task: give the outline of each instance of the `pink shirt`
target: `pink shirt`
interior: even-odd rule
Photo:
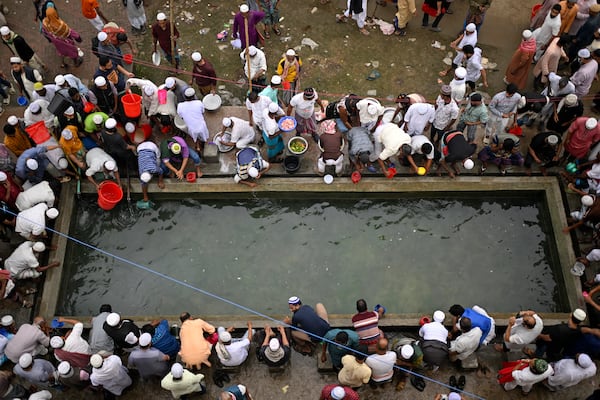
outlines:
[[[586,117],[579,117],[570,125],[569,131],[571,134],[569,142],[565,144],[565,149],[572,155],[578,159],[586,156],[590,149],[591,145],[600,140],[600,124],[590,131],[585,128],[585,124],[588,118]]]

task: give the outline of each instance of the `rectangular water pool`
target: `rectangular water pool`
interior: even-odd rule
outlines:
[[[330,313],[351,314],[355,312],[355,301],[362,297],[372,306],[378,303],[386,304],[389,313],[418,313],[440,308],[445,310],[452,304],[479,305],[492,312],[509,312],[530,308],[542,312],[563,312],[568,310],[558,259],[543,191],[426,193],[258,193],[253,196],[246,193],[208,194],[159,200],[154,209],[139,211],[123,202],[110,212],[101,211],[91,196],[83,199],[73,212],[70,235],[84,242],[265,314],[287,313],[287,297],[298,294],[307,305],[322,301]],[[201,314],[243,314],[247,312],[70,241],[66,253],[57,315],[92,315],[104,303],[111,303],[114,310],[127,315],[176,315],[185,310]]]

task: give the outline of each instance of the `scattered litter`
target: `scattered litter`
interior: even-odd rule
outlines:
[[[376,80],[377,79],[381,77],[381,75],[379,71],[375,69],[369,73],[369,74],[366,79],[370,81]]]
[[[284,36],[286,37],[282,37],[281,36],[280,41],[285,43],[286,42],[292,41],[290,40],[292,39],[291,36]]]
[[[319,46],[316,42],[309,38],[303,38],[301,42],[301,45],[310,47],[311,49],[312,50],[313,50]]]
[[[216,36],[219,41],[224,41],[226,40],[228,36],[228,31],[226,30],[222,30],[224,31],[219,32]]]
[[[285,392],[286,394],[289,388],[289,385],[286,385],[281,388],[283,393],[285,394]]]
[[[373,90],[375,89],[372,90],[368,90],[367,92],[367,96],[376,96],[377,94],[377,90]]]
[[[442,48],[441,47],[441,43],[440,42],[436,40],[431,43],[431,47],[438,49]]]
[[[223,44],[221,44],[217,46],[220,51],[224,51],[230,46]]]
[[[379,66],[379,61],[373,61],[371,62],[373,67],[376,68],[380,67]]]
[[[318,8],[317,7],[313,7],[312,11],[311,9],[311,14],[313,14],[317,12],[318,10]]]
[[[453,52],[448,52],[447,55],[447,57],[452,58],[454,54]]]
[[[367,67],[370,67],[371,65],[370,61],[369,63],[365,63],[366,68]]]
[[[395,67],[395,63],[391,63],[390,66],[391,67]]]
[[[231,46],[236,49],[241,49],[242,44],[240,39],[235,39],[231,41]]]
[[[183,13],[185,17],[188,20],[186,21],[191,21],[195,20],[195,17],[188,11],[184,11]]]
[[[285,17],[281,17],[279,20],[280,24],[284,19]]]
[[[414,38],[409,38],[408,41],[410,42],[414,42],[418,39]]]
[[[443,63],[449,66],[452,65],[452,61],[453,62],[451,58],[447,57],[443,59]]]
[[[391,35],[394,33],[395,29],[394,25],[388,22],[384,21],[380,19],[374,19],[373,22],[378,25],[381,31],[384,35]]]
[[[210,30],[210,28],[203,28],[198,31],[198,33],[201,35],[206,35]]]
[[[440,50],[444,51],[446,48],[445,44],[444,46],[443,44],[441,47],[440,45]]]

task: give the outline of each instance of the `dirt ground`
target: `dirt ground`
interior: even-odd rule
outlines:
[[[373,27],[368,37],[360,34],[352,21],[345,24],[335,24],[335,14],[341,12],[346,1],[337,0],[322,6],[318,0],[281,0],[282,37],[272,35],[265,45],[270,72],[288,47],[296,48],[304,61],[301,87],[314,86],[323,98],[334,100],[342,94],[352,92],[365,96],[369,90],[377,90],[374,96],[389,104],[398,93],[420,92],[432,100],[439,89],[437,72],[445,67],[442,61],[448,51],[448,44],[460,30],[466,12],[467,0],[454,0],[454,14],[445,16],[441,24],[442,32],[437,34],[421,27],[421,11],[411,20],[406,37],[384,36]],[[229,44],[215,41],[216,34],[225,28],[239,2],[222,2],[202,0],[178,0],[175,4],[175,19],[181,32],[180,46],[184,56],[183,68],[191,70],[191,62],[187,56],[197,49],[213,63],[226,90],[240,98],[246,90],[236,84],[241,76],[241,64],[238,53]],[[272,375],[252,357],[239,374],[232,376],[232,382],[245,382],[255,399],[317,399],[322,386],[336,381],[335,376],[319,374],[316,369],[316,357],[304,357],[294,352],[291,367],[281,375]],[[520,31],[526,27],[533,0],[497,0],[488,13],[479,41],[485,56],[497,65],[497,71],[490,71],[488,92],[492,95],[503,88],[502,77],[507,63],[519,40]],[[13,0],[5,3],[10,9],[7,19],[11,28],[23,35],[49,65],[50,72],[44,82],[50,82],[56,73],[62,73],[53,47],[40,37],[33,21],[33,8],[28,0]],[[521,397],[520,391],[505,393],[495,382],[494,372],[500,367],[501,357],[489,347],[478,351],[480,361],[491,369],[492,373],[486,376],[473,372],[467,372],[467,391],[488,399],[516,399]],[[89,40],[94,33],[90,24],[81,18],[79,1],[75,0],[56,0],[62,18],[83,35],[82,46],[87,58],[82,66],[67,70],[87,80],[94,73],[96,58],[89,52]],[[396,392],[391,385],[377,389],[365,388],[360,391],[361,399],[433,399],[436,393],[446,392],[444,388],[430,381],[422,394],[409,385],[403,392]],[[138,49],[135,69],[136,75],[159,81],[170,75],[168,71],[150,66],[151,40],[149,34],[142,37],[130,36]],[[529,399],[585,399],[600,382],[595,377],[574,388],[558,393],[550,393],[541,387],[536,387]],[[166,399],[171,397],[154,382],[141,384],[137,382],[122,399]],[[128,27],[121,1],[102,2],[101,7],[108,18]],[[380,7],[370,0],[367,14],[392,22],[394,6]],[[54,393],[56,399],[93,399],[102,397],[89,391],[75,392]],[[168,13],[168,7],[160,1],[152,0],[145,3],[150,23],[158,10]],[[453,368],[430,375],[432,379],[447,382],[450,374],[461,374]],[[203,371],[208,377],[209,393],[203,398],[215,398],[219,390],[210,380],[210,371]],[[320,46],[315,49],[298,48],[303,38],[310,38]],[[382,77],[374,81],[365,80],[375,62]],[[20,115],[23,109],[16,107],[14,99],[12,105],[0,118],[2,124],[13,111]],[[430,44],[437,39],[447,50],[434,49]],[[24,322],[31,316],[21,311],[18,315],[19,322]],[[3,301],[0,305],[4,311],[18,312]],[[8,51],[3,45],[0,54],[4,59],[8,59]],[[210,28],[207,34],[199,34],[202,28]],[[3,67],[6,73],[9,67],[6,62]],[[190,12],[192,20],[183,13]]]

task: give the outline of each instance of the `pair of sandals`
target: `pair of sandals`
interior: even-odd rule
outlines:
[[[224,387],[224,383],[229,383],[231,379],[227,373],[222,371],[216,370],[213,374],[212,379],[213,377],[213,381],[218,387],[222,388]]]
[[[458,390],[459,391],[463,391],[465,387],[466,383],[466,377],[463,375],[459,376],[458,381],[454,375],[452,375],[449,379],[449,386]]]

